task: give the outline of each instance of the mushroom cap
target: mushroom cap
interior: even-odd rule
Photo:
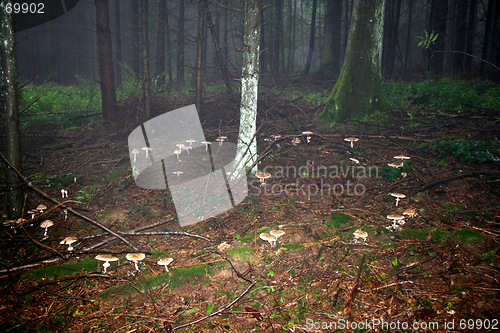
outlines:
[[[8,221],[4,221],[3,224],[5,226],[13,226],[18,224],[19,223],[15,220],[6,220]]]
[[[30,214],[36,214],[39,212],[36,210],[28,210],[27,213]]]
[[[349,138],[345,138],[344,141],[352,142],[356,142],[360,139],[353,137],[347,137]]]
[[[172,262],[173,262],[174,259],[172,258],[161,258],[161,259],[157,261],[158,266],[159,265],[163,265],[167,266]]]
[[[271,177],[271,174],[266,172],[264,172],[260,171],[256,173],[255,176],[260,179],[267,179]]]
[[[311,131],[310,131],[303,131],[302,134],[305,135],[311,135],[315,133]]]
[[[388,163],[388,166],[396,168],[399,168],[404,166],[404,165],[402,162],[398,164],[394,163]]]
[[[147,151],[145,150],[150,151],[153,149],[150,147],[145,147],[141,148],[141,150],[144,150]]]
[[[16,221],[17,224],[21,223],[28,220],[25,219],[23,218],[18,218]]]
[[[53,226],[53,222],[50,220],[46,220],[40,224],[40,227],[43,228],[47,228]]]
[[[398,198],[404,198],[407,196],[401,193],[390,193],[391,196]]]
[[[221,137],[217,137],[215,140],[219,142],[222,141],[223,141],[228,138],[225,136],[219,136]]]
[[[62,245],[70,245],[74,243],[78,240],[77,238],[70,236],[69,236],[65,238],[59,243]]]
[[[181,150],[180,149],[176,149],[175,151],[174,149],[174,154],[178,155],[181,154]]]
[[[410,157],[402,155],[398,155],[393,157],[395,159],[407,160],[411,158]]]
[[[269,233],[261,233],[260,236],[261,239],[265,241],[276,241],[276,237],[274,236]]]
[[[227,242],[223,242],[217,246],[217,250],[223,252],[229,249],[230,247],[230,246]]]
[[[119,259],[116,257],[106,254],[100,254],[95,257],[96,260],[110,262],[118,261]]]
[[[275,140],[281,138],[281,135],[271,135],[271,137],[275,139]]]
[[[172,172],[172,173],[178,176],[184,173],[181,171],[176,171]]]
[[[407,208],[403,213],[403,215],[407,215],[411,217],[414,217],[418,215],[418,214],[415,210],[411,208]]]
[[[145,254],[143,253],[129,253],[126,255],[126,259],[130,261],[141,261],[145,258]]]
[[[193,143],[197,141],[193,139],[189,139],[184,142],[190,143]]]
[[[201,143],[207,145],[211,144],[211,142],[207,141],[201,141]]]
[[[186,146],[182,143],[180,143],[175,145],[179,148],[185,147],[183,146]]]
[[[138,149],[134,149],[130,152],[133,154],[138,154],[139,152],[139,150]]]
[[[358,159],[354,158],[349,158],[350,160],[357,164],[359,164],[360,163]]]
[[[36,210],[44,210],[48,208],[45,206],[45,205],[41,204],[37,206]]]
[[[360,229],[359,229],[357,230],[353,233],[353,236],[356,238],[364,238],[368,237],[368,233]]]
[[[388,220],[389,219],[396,220],[401,220],[405,218],[403,215],[397,214],[390,214],[392,215],[387,215]]]
[[[277,239],[285,234],[285,232],[281,230],[272,230],[268,233],[273,236]]]
[[[294,138],[292,141],[292,143],[297,144],[301,142],[302,141],[298,138]]]

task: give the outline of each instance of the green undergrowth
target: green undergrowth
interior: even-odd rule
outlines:
[[[458,158],[463,162],[468,164],[471,163],[482,163],[492,161],[499,161],[498,157],[491,153],[491,149],[496,149],[500,146],[497,140],[490,143],[487,143],[483,141],[469,140],[462,138],[463,139],[447,140],[442,140],[428,144],[422,144],[420,149],[426,149],[427,147],[439,154],[440,157],[444,157],[448,155],[452,155]]]
[[[206,264],[205,264],[183,268],[174,268],[170,270],[172,274],[166,273],[146,278],[140,279],[132,284],[128,283],[112,288],[101,293],[99,298],[106,299],[115,294],[123,296],[139,292],[144,293],[163,284],[169,284],[170,288],[174,289],[183,284],[191,283],[192,284],[200,284],[207,274],[212,274],[212,268]]]
[[[398,233],[402,238],[409,239],[421,240],[426,238],[430,235],[432,236],[431,241],[444,242],[448,240],[452,240],[462,242],[471,243],[479,241],[483,241],[485,238],[479,231],[467,229],[454,230],[450,231],[446,231],[441,229],[437,229],[433,231],[428,231],[417,229],[404,229]]]

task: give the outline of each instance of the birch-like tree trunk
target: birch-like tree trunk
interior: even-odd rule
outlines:
[[[261,24],[261,0],[247,0],[245,4],[244,39],[243,66],[242,66],[241,89],[240,124],[235,161],[235,175],[238,176],[245,173],[245,169],[253,166],[252,172],[256,172],[257,168],[254,164],[257,158],[256,125],[259,72],[259,55]]]
[[[1,73],[2,83],[0,99],[0,105],[2,105],[3,121],[5,137],[4,141],[5,145],[4,156],[16,169],[21,170],[19,130],[18,95],[16,65],[14,50],[14,29],[11,15],[7,14],[6,5],[12,2],[8,0],[0,2],[0,37],[1,43],[0,47],[1,53]],[[21,183],[15,172],[6,166],[6,186],[7,212],[8,218],[13,219],[21,217],[23,202],[23,192]]]
[[[376,111],[385,111],[389,108],[387,99],[382,90],[381,65],[381,57],[384,4],[385,0],[359,0],[354,2],[354,8],[344,62],[340,75],[324,108],[319,117],[329,121],[340,122],[350,118],[361,118]]]

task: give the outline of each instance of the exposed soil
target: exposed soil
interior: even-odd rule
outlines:
[[[440,332],[465,330],[478,331],[488,325],[500,329],[499,162],[465,163],[455,156],[441,156],[419,144],[459,138],[491,142],[500,136],[496,118],[488,109],[466,114],[439,114],[433,110],[416,110],[418,126],[412,128],[406,110],[393,110],[391,123],[381,125],[357,122],[329,127],[314,120],[323,106],[308,105],[302,98],[293,100],[267,93],[260,96],[258,121],[259,169],[270,171],[273,175],[262,187],[256,179],[249,181],[250,193],[245,201],[222,215],[181,229],[167,191],[140,189],[131,176],[127,145],[128,133],[141,123],[137,101],[129,101],[120,107],[126,125],[114,126],[101,123],[90,128],[55,132],[47,130],[23,132],[23,175],[36,187],[55,200],[61,201],[61,187],[70,191],[65,205],[116,232],[135,232],[140,235],[121,235],[136,247],[137,251],[70,212],[66,221],[62,208],[27,187],[26,210],[45,204],[50,212],[24,224],[25,230],[1,227],[1,273],[0,326],[4,332],[163,332],[219,311],[223,312],[176,331],[191,332],[332,332],[335,324],[363,322],[373,326],[359,331],[381,331],[382,327],[372,325],[384,322],[386,330],[403,331],[406,325]],[[206,102],[200,116],[207,139],[212,140],[221,133],[234,143],[238,133],[237,108],[222,94],[204,97]],[[394,232],[386,215],[400,213],[411,207],[418,213]],[[189,99],[178,101],[157,98],[154,102],[157,115],[191,103]],[[112,263],[105,274],[93,258],[102,253],[116,254],[122,261]],[[276,229],[286,231],[275,247],[260,239],[258,234]],[[147,253],[138,273],[123,257],[129,252]],[[401,170],[394,171],[386,166],[400,153],[411,157]],[[175,258],[168,273],[155,262],[166,255]],[[60,241],[68,235],[79,239],[71,253]],[[54,221],[46,239],[39,225],[45,218]],[[352,234],[359,228],[369,233],[366,241],[355,241]],[[407,195],[396,205],[390,192],[399,192]],[[352,150],[344,137],[359,137]],[[223,241],[230,245],[228,249],[217,249]],[[24,270],[5,271],[29,264]],[[307,143],[306,130],[314,132]],[[52,263],[35,266],[43,259]],[[297,144],[290,143],[295,138],[302,140]],[[52,275],[54,267],[62,269]]]

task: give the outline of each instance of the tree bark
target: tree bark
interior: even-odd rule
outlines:
[[[470,0],[469,5],[467,32],[466,53],[474,56],[474,44],[476,25],[476,18],[477,4],[476,0]],[[468,55],[465,59],[465,71],[470,73],[472,70],[472,57]]]
[[[104,120],[113,122],[117,120],[116,113],[116,94],[114,78],[113,60],[112,51],[111,32],[109,20],[109,0],[95,0],[97,38],[98,50],[99,66],[100,82],[102,101],[102,114]]]
[[[167,58],[167,64],[166,62],[168,77],[169,77],[169,81],[170,85],[173,81],[172,62],[172,54],[170,50],[172,50],[171,40],[170,35],[170,27],[169,22],[168,7],[166,4],[165,11],[165,24],[166,44],[169,55]]]
[[[177,75],[176,82],[178,87],[183,87],[185,82],[184,71],[184,24],[184,1],[179,1],[178,25],[177,38]]]
[[[205,0],[198,0],[198,16],[197,39],[196,67],[196,100],[197,112],[201,113],[202,104],[203,84],[203,68],[204,42],[205,38],[204,37],[205,17],[206,7]]]
[[[151,83],[150,74],[149,51],[148,28],[148,0],[141,0],[141,53],[142,75],[142,85],[144,104],[144,114],[146,119],[150,119],[152,115],[151,112],[151,102],[152,98]]]
[[[340,53],[342,10],[342,0],[326,0],[325,3],[326,8],[325,17],[325,43],[323,53],[323,59],[321,67],[321,71],[326,73],[328,75],[333,72],[338,75],[340,71]]]
[[[253,165],[257,158],[256,125],[259,71],[259,47],[261,26],[261,4],[260,0],[247,0],[245,4],[244,39],[243,61],[241,83],[241,96],[240,123],[235,162],[235,176],[238,177],[245,173],[245,168],[249,168]],[[257,167],[254,166],[252,172],[256,171]]]
[[[381,88],[381,58],[384,0],[359,0],[354,3],[354,8],[345,58],[340,75],[324,108],[319,117],[328,121],[340,122],[352,118],[358,118],[372,114],[376,111],[383,112],[388,110],[388,102]]]
[[[455,24],[454,33],[454,44],[453,51],[465,52],[466,47],[467,25],[467,14],[468,0],[456,0],[456,6],[457,4],[454,26]],[[455,75],[463,72],[464,60],[464,53],[452,53],[452,68]]]
[[[273,69],[276,74],[280,71],[280,48],[282,28],[282,0],[276,0],[275,4],[274,19],[274,40],[273,55],[272,57],[274,61],[273,64]]]
[[[432,32],[439,34],[434,44],[430,47],[428,55],[429,57],[429,68],[432,74],[437,76],[441,76],[443,72],[444,52],[446,31],[448,8],[448,0],[431,0],[430,29],[429,34]]]
[[[161,86],[165,85],[165,27],[166,5],[166,0],[158,0],[158,16],[157,23],[156,48],[155,75],[157,85]]]
[[[115,23],[116,27],[115,38],[115,60],[116,74],[115,72],[116,78],[116,85],[120,85],[122,81],[121,66],[122,59],[121,58],[121,42],[120,9],[120,2],[121,1],[117,0],[115,2]]]
[[[132,42],[131,49],[131,66],[132,70],[136,75],[140,75],[140,37],[139,33],[140,29],[139,16],[139,0],[130,1],[131,5],[131,44]]]
[[[317,0],[313,0],[312,5],[311,27],[310,34],[309,45],[309,49],[306,63],[304,71],[304,74],[308,74],[310,70],[311,67],[315,44],[316,24],[316,18]]]
[[[3,117],[2,117],[5,135],[5,157],[17,170],[21,170],[20,142],[19,135],[18,91],[18,83],[15,54],[14,50],[15,42],[15,36],[12,16],[6,13],[6,5],[11,4],[11,0],[7,0],[0,3],[0,23],[1,29],[0,33],[1,43],[0,49],[1,55],[1,66],[2,86],[0,100],[3,105]],[[15,173],[10,167],[6,167],[6,187],[7,215],[9,219],[16,219],[21,217],[23,205],[23,192],[22,183]]]
[[[383,70],[382,71],[385,77],[391,77],[393,74],[395,61],[396,49],[398,33],[399,21],[401,5],[401,0],[386,0],[386,7],[384,31],[384,39],[382,57]]]

